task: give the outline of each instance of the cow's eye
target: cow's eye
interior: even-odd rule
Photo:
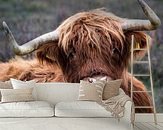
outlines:
[[[75,49],[71,49],[67,55],[67,58],[70,59],[74,58],[76,56],[76,52]]]
[[[120,53],[119,49],[115,48],[112,50],[112,54],[114,55],[115,54],[120,54]]]
[[[119,49],[118,48],[114,48],[112,51],[112,56],[115,60],[119,60],[117,59],[121,58],[121,53]]]

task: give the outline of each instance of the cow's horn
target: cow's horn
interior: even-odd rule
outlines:
[[[5,22],[3,22],[3,26],[6,33],[6,35],[9,41],[9,45],[13,47],[15,54],[20,55],[24,55],[32,52],[37,49],[38,49],[38,47],[42,44],[49,42],[51,42],[57,40],[59,36],[59,32],[57,30],[50,32],[38,37],[35,39],[33,39],[33,40],[26,43],[20,46],[16,41],[11,31]]]
[[[125,31],[143,31],[154,30],[158,28],[159,25],[160,27],[161,23],[161,22],[159,18],[155,13],[144,1],[145,0],[138,0],[139,3],[143,10],[143,11],[148,19],[149,20],[145,20],[131,19],[125,19],[123,24],[122,25],[122,29]]]

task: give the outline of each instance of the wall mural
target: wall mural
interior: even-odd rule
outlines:
[[[17,41],[27,41],[22,38],[26,36],[26,28],[29,24],[31,30],[35,31],[35,26],[31,25],[34,21],[25,23],[22,20],[19,24],[19,17],[14,14],[17,18],[15,21],[5,19],[6,15],[2,17],[1,21],[7,21],[2,24],[3,37],[6,39],[2,39],[4,45],[1,60],[4,63],[0,63],[0,81],[8,81],[11,77],[25,81],[34,79],[38,82],[70,82],[77,83],[81,80],[87,80],[90,78],[107,77],[107,80],[124,79],[120,87],[130,96],[130,86],[131,76],[128,70],[130,64],[131,48],[131,36],[135,35],[135,45],[138,44],[140,48],[145,48],[147,46],[146,39],[147,34],[142,31],[149,31],[156,30],[160,25],[160,20],[153,10],[142,0],[137,0],[138,4],[142,9],[146,16],[146,20],[138,19],[128,19],[117,16],[104,9],[98,9],[87,11],[80,11],[68,17],[60,22],[62,18],[59,17],[58,25],[54,31],[54,29],[40,36],[29,32],[31,41],[24,43],[17,43]],[[134,93],[134,102],[136,106],[151,106],[151,99],[149,93]],[[140,80],[135,77],[133,82],[134,86],[134,90],[145,91],[148,87]],[[39,25],[35,22],[37,32],[42,26],[49,26],[48,20],[53,22],[54,18],[50,14],[48,18],[41,18],[44,22]],[[134,59],[145,57],[146,51],[134,51]],[[11,31],[13,26],[21,27],[22,23],[25,25],[20,28],[19,36],[15,31]],[[41,14],[36,15],[31,13],[29,16],[20,16],[23,17],[32,17],[35,19],[40,19]],[[150,112],[154,111],[150,108],[148,109],[136,109],[136,112]],[[67,10],[64,6],[58,9],[58,13],[62,13],[60,16],[64,15],[63,11]],[[15,40],[14,35],[16,35],[16,38],[20,37],[20,40]],[[39,6],[46,6],[44,2]],[[1,4],[2,2],[5,6],[5,2],[0,0]],[[18,3],[23,4],[23,2],[17,1]],[[20,5],[19,5],[15,9],[19,9]],[[63,2],[61,5],[67,4]],[[55,15],[56,10],[53,10]]]

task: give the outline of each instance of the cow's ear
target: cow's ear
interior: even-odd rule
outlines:
[[[147,40],[148,38],[149,47],[151,47],[151,40],[150,36],[149,36],[143,32],[127,32],[125,33],[126,43],[130,45],[130,49],[131,47],[132,35],[134,35],[134,48],[137,49],[141,49],[139,48],[143,49],[146,49],[147,47]],[[145,55],[147,51],[148,50],[137,50],[135,51],[134,52],[134,60],[141,60]]]
[[[39,47],[39,48],[36,52],[36,56],[41,63],[43,63],[52,64],[52,65],[56,63],[57,63],[58,59],[59,50],[58,43],[53,42],[51,43],[47,43]]]

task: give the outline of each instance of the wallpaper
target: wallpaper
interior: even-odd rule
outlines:
[[[163,10],[162,12],[163,1],[159,0],[146,0],[146,2],[157,15],[158,19],[155,17],[149,26],[149,19],[151,18],[146,17],[137,0],[126,0],[122,2],[121,0],[74,0],[29,0],[0,0],[0,69],[0,81],[7,81],[11,78],[19,79],[25,81],[34,79],[38,82],[69,82],[78,83],[82,80],[89,80],[89,78],[107,77],[107,80],[124,79],[120,87],[130,96],[131,77],[130,73],[131,69],[131,47],[132,35],[134,35],[134,48],[146,48],[148,43],[146,38],[148,37],[150,41],[150,54],[154,92],[157,113],[163,113],[163,87],[163,68],[163,57],[162,53],[163,47],[163,27],[160,23],[159,18],[162,22],[163,16]],[[150,79],[147,75],[146,77],[137,77],[133,78],[134,91],[150,91],[151,89]],[[147,106],[152,105],[151,93],[142,92],[142,93],[134,93],[134,104],[140,106],[140,105]],[[149,68],[148,64],[136,64],[133,69],[134,73],[139,74],[149,73]],[[139,51],[138,50],[133,53],[134,60],[138,60],[145,61],[149,59],[145,50]],[[136,112],[152,112],[152,109],[137,109]],[[143,18],[144,22],[141,21]]]

